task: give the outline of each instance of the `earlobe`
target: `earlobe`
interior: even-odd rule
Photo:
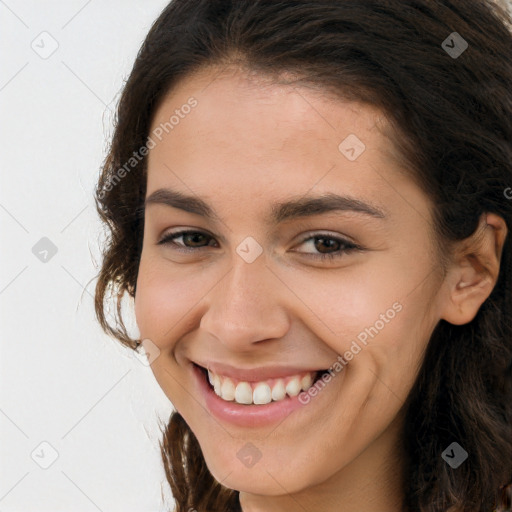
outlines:
[[[485,213],[480,220],[479,226],[473,235],[461,242],[454,258],[454,262],[447,275],[444,283],[446,296],[440,317],[453,325],[463,325],[472,321],[483,303],[490,295],[498,279],[502,252],[507,233],[507,227],[505,221],[500,217],[491,213]]]

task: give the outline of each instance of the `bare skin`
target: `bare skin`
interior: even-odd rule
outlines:
[[[151,366],[158,383],[196,435],[212,475],[225,486],[239,491],[243,512],[314,511],[362,511],[395,512],[402,509],[400,432],[404,402],[414,382],[430,335],[441,318],[459,326],[472,320],[496,283],[506,227],[501,217],[483,214],[477,236],[460,243],[444,276],[429,234],[433,206],[426,195],[400,170],[391,155],[390,142],[377,128],[385,123],[382,114],[369,106],[335,100],[311,88],[277,85],[245,77],[243,73],[210,69],[185,79],[165,98],[153,121],[152,130],[165,121],[192,96],[198,105],[175,125],[149,153],[147,195],[165,187],[203,199],[217,215],[216,219],[154,202],[146,207],[145,228],[135,304],[136,317],[141,337],[150,339],[162,352]],[[290,414],[280,425],[249,428],[222,422],[210,414],[192,376],[191,362],[211,358],[241,368],[285,364],[298,367],[327,368],[348,351],[366,327],[384,325],[327,385],[315,400]],[[331,211],[273,222],[271,204],[328,193],[349,196],[380,209],[382,218],[355,211]],[[337,147],[349,134],[355,134],[367,148],[352,162]],[[250,264],[235,249],[250,235],[264,251]],[[261,459],[251,468],[241,463],[236,453],[249,441],[261,452]],[[179,237],[172,243],[158,244],[164,235],[184,229],[204,234],[198,238]],[[360,246],[359,250],[346,251],[336,238]],[[313,257],[329,252],[337,256],[331,259]]]

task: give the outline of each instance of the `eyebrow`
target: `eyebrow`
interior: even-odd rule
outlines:
[[[286,220],[317,215],[335,211],[347,211],[359,213],[383,220],[386,216],[382,209],[376,206],[348,196],[343,196],[332,193],[327,193],[317,196],[307,196],[271,204],[271,222],[278,224]],[[172,189],[159,189],[151,193],[145,200],[144,208],[152,204],[161,204],[179,209],[217,221],[221,220],[214,210],[202,199]]]

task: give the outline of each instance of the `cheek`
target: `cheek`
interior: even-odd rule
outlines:
[[[299,275],[289,276],[290,286],[295,294],[315,315],[328,330],[328,337],[337,340],[337,344],[342,346],[332,347],[336,350],[345,348],[343,342],[350,339],[360,339],[364,341],[366,328],[370,328],[376,324],[380,331],[400,314],[400,298],[403,294],[400,284],[396,279],[385,283],[381,272],[373,272],[369,269],[364,271],[348,269],[332,272],[319,273],[313,277],[309,275]]]
[[[295,277],[293,283],[295,292],[327,327],[324,341],[355,368],[361,366],[374,368],[377,373],[395,371],[401,365],[406,365],[414,372],[436,322],[429,313],[428,306],[433,299],[435,291],[434,279],[425,279],[425,273],[421,270],[429,267],[418,260],[416,266],[407,269],[395,260],[388,266],[382,265],[378,270],[369,268],[362,272],[346,272],[337,276],[319,276],[313,280],[309,277],[302,279]]]
[[[348,362],[354,380],[363,388],[369,373],[375,377],[368,381],[368,385],[363,393],[366,397],[368,410],[372,410],[376,417],[381,414],[386,418],[386,409],[404,402],[412,387],[418,372],[435,323],[426,313],[427,308],[428,290],[424,287],[415,294],[397,294],[388,292],[376,297],[364,308],[362,303],[358,309],[352,311],[346,322],[347,327],[340,325],[339,332],[343,329],[346,333],[338,338],[335,349]]]
[[[137,291],[135,299],[135,314],[138,327],[142,338],[149,338],[161,348],[170,339],[178,339],[177,334],[185,329],[184,323],[188,318],[187,314],[193,314],[193,309],[208,289],[200,277],[186,274],[176,265],[171,273],[171,265],[167,264],[160,259],[142,256],[137,281]]]

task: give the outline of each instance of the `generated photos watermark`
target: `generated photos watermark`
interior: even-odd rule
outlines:
[[[158,139],[158,142],[162,141],[164,133],[168,134],[171,131],[198,105],[198,100],[191,96],[179,109],[175,109],[174,114],[170,116],[169,120],[164,123],[160,123],[157,127],[153,129],[150,136],[148,136],[146,143],[137,150],[132,153],[132,155],[123,166],[118,169],[105,185],[99,194],[99,198],[103,199],[105,192],[109,192],[148,154],[149,150],[153,149],[157,144],[154,138]]]
[[[379,319],[375,321],[373,325],[367,327],[358,334],[356,338],[363,346],[362,348],[355,339],[352,343],[349,350],[345,351],[343,355],[339,355],[333,364],[307,391],[303,391],[298,395],[298,399],[301,404],[306,405],[310,402],[313,397],[317,396],[319,392],[323,390],[329,382],[339,374],[349,362],[353,359],[355,355],[359,354],[364,346],[367,346],[369,342],[368,338],[373,339],[403,308],[402,304],[397,301],[384,313],[379,315]]]

